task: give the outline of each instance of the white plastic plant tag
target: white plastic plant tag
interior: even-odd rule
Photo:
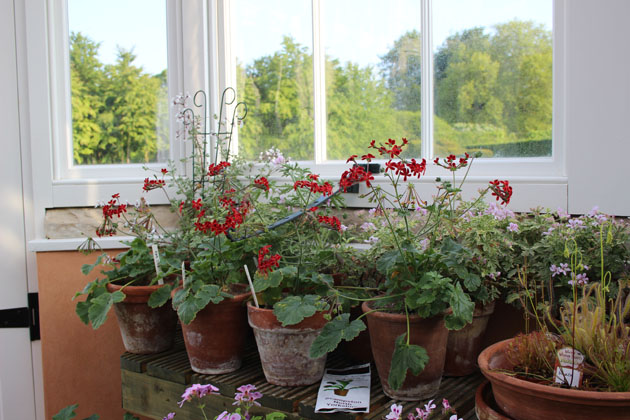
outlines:
[[[363,413],[368,413],[370,404],[370,393],[371,379],[370,364],[365,364],[342,369],[326,369],[320,385],[315,410],[316,413],[350,412]]]
[[[186,278],[185,263],[186,262],[182,261],[181,269],[182,277],[182,285],[186,285]]]
[[[558,350],[555,366],[555,382],[561,384],[568,384],[570,387],[577,388],[581,385],[583,377],[583,367],[585,356],[578,351],[570,347],[566,347]]]
[[[151,245],[152,249],[152,253],[154,261],[156,273],[156,275],[160,276],[160,268],[159,270],[160,260],[158,247],[155,243]],[[158,282],[159,286],[164,284],[163,279],[159,279]]]

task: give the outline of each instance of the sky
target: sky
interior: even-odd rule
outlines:
[[[166,68],[166,0],[68,0],[69,30],[85,34],[94,41],[101,43],[100,58],[106,64],[115,63],[117,46],[133,50],[137,56],[136,63],[153,75]],[[324,45],[326,53],[342,62],[351,61],[362,66],[376,65],[393,45],[394,41],[409,30],[420,29],[420,11],[419,0],[401,0],[377,1],[375,6],[366,7],[366,0],[321,0],[321,10],[324,21]],[[279,51],[283,36],[289,35],[302,45],[312,48],[311,26],[311,0],[232,0],[232,13],[236,30],[236,50],[239,61],[248,64],[256,58]],[[434,49],[443,43],[446,38],[464,29],[481,26],[490,31],[493,25],[515,19],[536,21],[551,30],[552,14],[552,0],[433,0],[433,27]]]

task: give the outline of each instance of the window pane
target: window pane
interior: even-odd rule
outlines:
[[[518,157],[551,156],[552,104],[552,0],[442,0],[433,3],[434,27],[435,112],[434,121],[435,154],[440,155],[451,153],[458,154],[480,150],[484,157]]]
[[[262,152],[274,147],[293,160],[314,160],[313,132],[313,99],[312,16],[310,0],[235,0],[232,4],[235,23],[237,82],[239,100],[247,102],[248,112],[244,125],[239,131],[239,154],[247,159],[256,160]]]
[[[98,164],[162,162],[169,160],[169,114],[167,85],[166,8],[165,1],[145,0],[68,0],[68,15],[70,39],[70,61],[73,149],[73,161],[77,165]]]
[[[372,139],[383,141],[389,138],[399,139],[405,137],[409,140],[406,155],[420,156],[420,75],[421,53],[420,22],[421,16],[419,0],[399,0],[392,2],[357,0],[329,0],[324,2],[324,13],[326,65],[327,131],[327,157],[332,160],[347,159],[351,154],[365,155],[367,146]]]

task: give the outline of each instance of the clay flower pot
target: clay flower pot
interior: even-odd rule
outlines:
[[[478,370],[477,359],[482,349],[482,343],[490,315],[494,312],[494,301],[484,305],[477,304],[474,311],[472,323],[467,324],[464,328],[456,331],[449,331],[445,364],[444,371],[444,375],[449,376],[465,376],[473,373]]]
[[[512,420],[512,419],[499,412],[493,397],[491,385],[489,381],[484,381],[477,389],[475,396],[475,413],[478,420]]]
[[[223,374],[238,370],[241,366],[248,332],[245,302],[251,295],[244,285],[238,285],[238,291],[231,300],[227,298],[217,304],[210,303],[196,314],[195,319],[188,324],[182,323],[182,331],[186,349],[192,370],[202,374]],[[173,294],[177,292],[179,288],[174,290]]]
[[[301,386],[313,384],[321,380],[325,369],[326,355],[313,360],[309,356],[309,351],[312,344],[328,321],[324,318],[323,313],[319,312],[295,325],[283,327],[273,313],[272,309],[254,307],[250,301],[247,306],[249,323],[253,329],[263,369],[267,382],[282,386]]]
[[[124,346],[127,352],[139,354],[148,354],[161,352],[170,348],[173,345],[177,316],[169,303],[157,308],[150,308],[147,303],[152,293],[162,286],[158,285],[150,286],[125,286],[123,292],[126,296],[123,301],[113,304]],[[111,293],[120,290],[122,286],[110,283],[106,285],[107,291]]]
[[[493,395],[499,409],[515,420],[566,419],[576,420],[597,419],[630,419],[630,392],[602,392],[560,388],[526,381],[497,371],[498,369],[509,370],[513,367],[506,357],[506,350],[512,339],[508,339],[495,344],[485,349],[480,355],[478,360],[480,369],[486,378],[491,382]]]
[[[396,338],[407,332],[407,322],[404,314],[400,314],[381,312],[371,312],[366,315],[375,362],[384,393],[395,400],[412,401],[429,399],[437,393],[440,385],[445,361],[447,340],[449,331],[445,328],[443,315],[430,318],[423,318],[414,315],[410,315],[410,339],[412,344],[424,347],[429,355],[429,361],[422,372],[418,375],[412,375],[409,371],[401,388],[396,391],[389,386],[388,379]],[[371,309],[365,301],[362,306],[364,312],[369,312]]]

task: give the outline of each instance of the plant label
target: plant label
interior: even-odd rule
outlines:
[[[160,271],[159,267],[160,263],[160,259],[159,252],[157,244],[153,244],[151,245],[152,251],[152,253],[154,261],[156,273],[156,275],[160,276]],[[159,279],[157,284],[161,285],[164,284],[163,279]]]
[[[583,377],[583,370],[585,357],[578,351],[570,347],[566,347],[558,350],[555,366],[555,382],[561,384],[568,384],[570,387],[577,388],[581,385]]]
[[[353,412],[360,413],[369,413],[371,377],[370,364],[369,364],[360,365],[342,369],[326,369],[320,385],[315,409],[315,413]]]

